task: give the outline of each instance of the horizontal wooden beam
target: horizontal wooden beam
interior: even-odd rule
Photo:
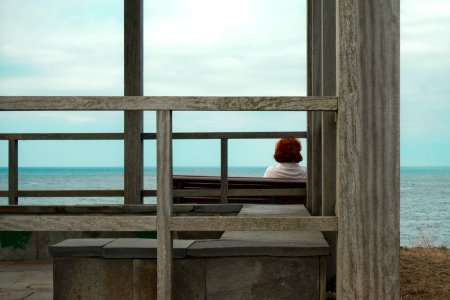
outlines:
[[[0,133],[0,140],[9,140],[13,139],[18,140],[123,140],[125,134],[121,133],[28,133],[10,134]]]
[[[90,205],[0,205],[0,214],[77,214],[149,214],[156,214],[156,204],[138,204],[134,205],[118,204],[101,205],[95,204]],[[188,206],[194,207],[192,206],[194,205],[179,204],[175,205],[175,210],[179,209],[184,212]]]
[[[0,231],[145,231],[156,230],[156,216],[152,216],[134,215],[130,216],[98,215],[51,215],[41,214],[37,215],[27,214],[0,214]],[[310,231],[337,231],[337,217],[306,217],[284,216],[235,216],[205,217],[201,216],[189,217],[177,217],[171,217],[171,231],[178,231],[280,231],[287,230]]]
[[[17,192],[18,197],[124,197],[124,190],[22,190]]]
[[[219,216],[209,217],[205,216],[185,217],[177,216],[171,218],[171,230],[176,231],[338,231],[338,221],[337,217],[320,217],[276,216]]]
[[[231,139],[265,139],[290,137],[301,138],[307,138],[307,131],[299,131],[297,132],[193,132],[173,133],[172,136],[173,139],[220,139],[224,138]],[[144,133],[143,136],[144,139],[155,139],[156,133]]]
[[[151,96],[117,96],[111,97],[107,96],[89,97],[65,96],[0,96],[0,111],[55,111],[78,110],[102,110],[106,111],[135,110],[169,110],[192,111],[333,111],[337,110],[337,97],[301,96],[283,97],[173,97]]]
[[[75,216],[65,215],[34,215],[13,214],[9,215],[0,215],[0,231],[151,231],[156,230],[156,216],[144,216],[140,215],[126,216],[103,216],[94,215],[90,216],[82,215]]]
[[[296,132],[197,132],[189,133],[190,132],[175,133],[171,134],[173,139],[219,139],[223,138],[234,139],[249,139],[282,138],[286,137],[307,138],[307,132],[303,131],[298,131]],[[16,134],[0,133],[0,140],[124,140],[124,133],[22,133]],[[147,140],[156,139],[156,133],[143,133],[142,138]]]
[[[306,196],[306,189],[299,188],[297,189],[291,189],[286,188],[282,189],[228,189],[228,196],[232,197],[235,196]],[[180,190],[175,188],[174,193],[174,197],[181,197],[204,196],[221,196],[221,189],[184,189]]]
[[[17,192],[17,197],[124,197],[124,190],[21,190]],[[271,188],[273,189],[228,189],[228,196],[288,196],[306,196],[306,189],[302,188],[291,188],[277,189]],[[221,196],[221,189],[174,189],[174,197],[185,197],[204,196],[208,197],[215,196]],[[142,197],[155,197],[157,194],[157,190],[142,190]],[[8,191],[0,191],[0,197],[8,197]]]

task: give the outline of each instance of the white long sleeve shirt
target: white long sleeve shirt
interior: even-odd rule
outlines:
[[[307,172],[306,168],[301,166],[296,163],[280,163],[276,166],[271,166],[267,168],[264,174],[264,177],[271,178],[277,178],[298,179],[302,179],[306,180],[307,178]]]

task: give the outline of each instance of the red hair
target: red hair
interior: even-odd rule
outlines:
[[[294,138],[282,138],[277,142],[274,155],[275,160],[280,163],[299,163],[303,159],[300,153],[301,149],[301,144],[299,140]]]

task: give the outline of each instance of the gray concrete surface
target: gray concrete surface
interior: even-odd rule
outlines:
[[[53,299],[53,276],[52,261],[35,260],[30,261],[0,261],[0,299],[11,300],[27,299],[28,300],[48,300]]]

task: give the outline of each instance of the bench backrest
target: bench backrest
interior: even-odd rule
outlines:
[[[228,196],[228,203],[258,203],[265,204],[269,203],[278,204],[306,204],[306,180],[279,179],[271,178],[249,177],[228,177],[228,190],[247,189],[303,189],[303,193],[298,195],[252,196]],[[201,176],[173,175],[173,183],[174,189],[220,189],[221,183],[219,176]],[[175,203],[220,203],[220,196],[185,196],[173,198]]]

